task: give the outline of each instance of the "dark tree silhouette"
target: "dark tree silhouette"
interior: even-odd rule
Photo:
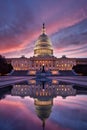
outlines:
[[[73,68],[75,72],[82,75],[87,76],[87,64],[83,65],[84,64],[79,64],[73,67]]]
[[[10,73],[13,68],[11,64],[8,64],[5,58],[6,57],[4,57],[0,55],[0,75],[4,75]]]

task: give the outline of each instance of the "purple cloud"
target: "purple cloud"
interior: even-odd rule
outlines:
[[[23,53],[29,57],[33,52],[34,42],[41,33],[41,26],[44,21],[46,24],[47,30],[47,34],[51,37],[55,51],[56,51],[55,47],[64,49],[66,52],[66,45],[68,45],[70,50],[72,49],[72,44],[73,46],[73,50],[77,45],[82,48],[81,43],[86,44],[87,40],[86,35],[87,29],[86,31],[87,23],[87,0],[61,0],[62,1],[54,0],[44,0],[45,1],[39,0],[36,1],[32,0],[7,0],[9,1],[0,0],[1,1],[0,8],[0,53],[10,58],[11,54],[15,57],[19,53],[21,57],[22,53]],[[30,53],[28,53],[28,48],[30,51]],[[62,43],[60,46],[60,42]],[[31,51],[32,48],[32,53]],[[80,53],[79,54],[81,57]]]

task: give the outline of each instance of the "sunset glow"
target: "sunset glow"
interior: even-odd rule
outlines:
[[[65,55],[68,57],[87,57],[87,0],[59,0],[36,0],[38,1],[32,0],[10,0],[6,1],[4,0],[0,0],[0,54],[10,58],[13,57],[19,57],[22,55],[26,55],[24,56],[29,57],[33,55],[33,51],[35,43],[38,37],[41,33],[42,23],[45,22],[46,27],[47,31],[47,35],[49,36],[52,41],[52,42],[54,49],[54,55],[58,57],[62,57],[60,56]]]

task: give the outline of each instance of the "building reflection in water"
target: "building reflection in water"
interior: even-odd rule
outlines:
[[[46,97],[53,98],[57,96],[63,96],[61,97],[66,98],[68,96],[75,96],[76,94],[76,88],[75,90],[71,84],[67,84],[62,82],[58,82],[57,80],[52,80],[52,81],[51,85],[49,82],[45,82],[43,81],[39,83],[38,83],[34,80],[30,80],[30,82],[24,82],[19,84],[13,85],[13,89],[12,89],[11,93],[14,97],[15,95],[17,96],[26,97],[24,96],[29,96],[35,98],[39,98]]]
[[[42,81],[38,83],[38,82],[35,81],[37,80],[30,80],[29,82],[25,82],[18,84],[14,85],[11,91],[11,95],[14,96],[21,96],[22,98],[26,96],[30,96],[30,97],[34,98],[34,103],[37,115],[42,121],[43,130],[45,127],[45,121],[48,117],[49,118],[50,115],[52,110],[53,102],[53,98],[59,96],[63,96],[61,97],[66,98],[68,96],[75,96],[76,94],[76,89],[73,88],[72,85],[63,83],[61,82],[56,81],[58,80],[53,80],[50,82],[46,82]]]
[[[11,94],[13,96],[19,96],[23,98],[27,96],[28,96],[34,99],[34,103],[36,111],[37,116],[39,117],[42,122],[42,124],[43,130],[45,129],[45,122],[47,118],[49,118],[50,115],[52,110],[53,102],[53,98],[54,98],[58,96],[62,96],[63,99],[67,98],[69,96],[74,96],[82,94],[81,95],[87,94],[87,88],[82,87],[74,85],[73,85],[66,83],[57,81],[59,80],[45,81],[39,81],[39,82],[33,79],[25,82],[23,82],[19,83],[12,86],[10,86],[3,88],[0,89],[0,99],[2,100],[6,95],[10,95]]]

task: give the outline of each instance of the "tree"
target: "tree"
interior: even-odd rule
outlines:
[[[5,58],[6,57],[4,57],[0,55],[0,74],[3,75],[10,73],[13,68],[11,64],[8,64]]]
[[[73,68],[76,73],[86,76],[87,74],[87,64],[79,64],[73,67]]]

